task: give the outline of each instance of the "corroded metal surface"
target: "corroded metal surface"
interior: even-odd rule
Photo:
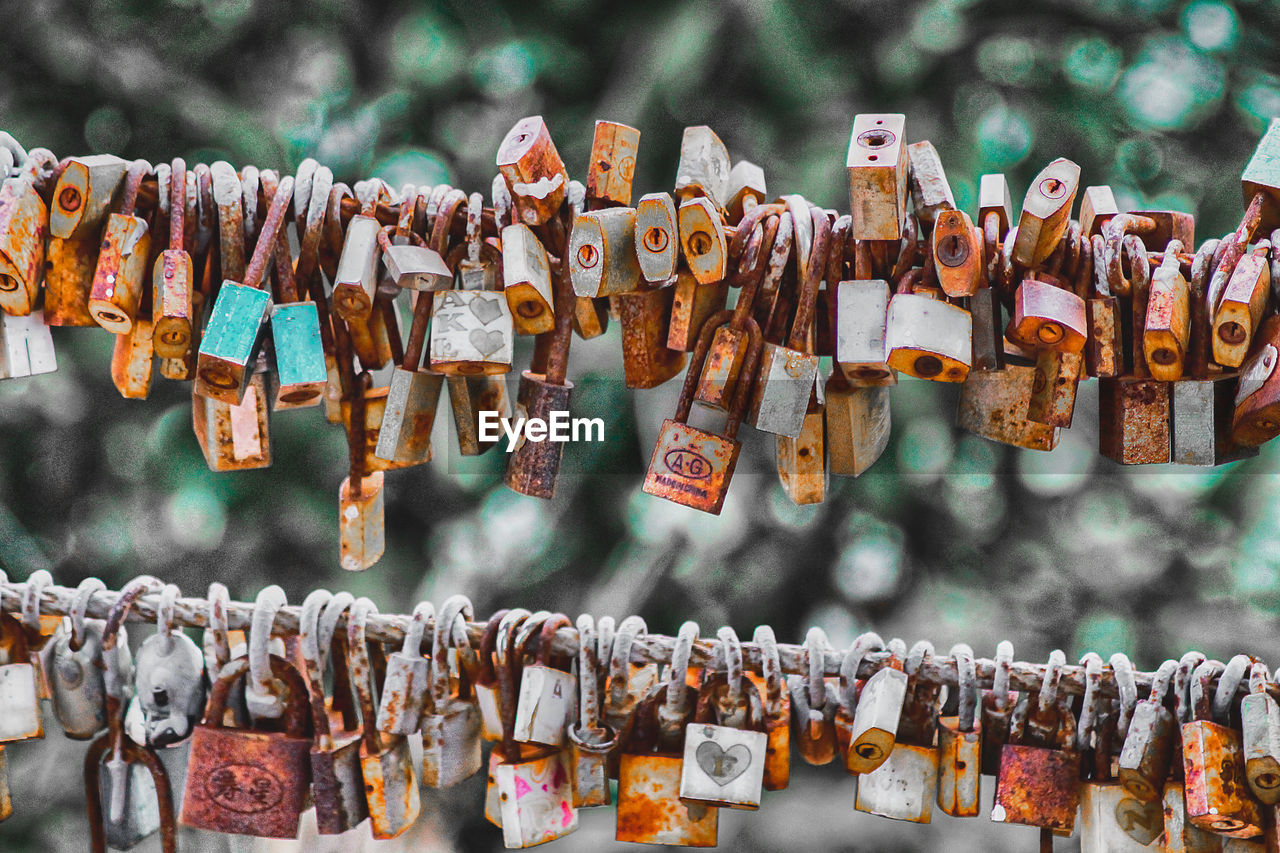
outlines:
[[[1002,748],[992,816],[992,821],[1022,824],[1070,832],[1074,826],[1079,805],[1079,780],[1080,758],[1078,752],[1007,744]]]
[[[718,514],[722,507],[741,447],[737,440],[712,434],[669,418],[663,424],[643,485],[643,491],[706,512]]]

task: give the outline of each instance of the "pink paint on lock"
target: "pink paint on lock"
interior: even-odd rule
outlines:
[[[519,776],[515,776],[515,781],[516,795],[517,799],[522,799],[532,790],[526,781]]]
[[[571,806],[569,802],[562,800],[560,803],[563,815],[562,822],[562,827],[569,827],[572,823],[574,818],[574,814]]]

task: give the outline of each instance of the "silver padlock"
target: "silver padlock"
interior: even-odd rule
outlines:
[[[921,379],[962,383],[968,375],[972,359],[972,317],[964,308],[917,293],[899,292],[890,301],[885,337],[888,363],[893,368]]]
[[[599,663],[606,653],[611,654],[611,635],[608,639],[610,649],[603,648],[604,631],[598,636],[594,619],[588,614],[581,614],[576,624],[579,637],[578,676],[578,720],[569,727],[567,734],[569,745],[568,753],[573,787],[573,803],[576,808],[604,806],[611,804],[611,795],[608,772],[608,757],[617,744],[616,733],[609,727],[602,725],[600,717],[600,695],[603,684],[602,672]]]
[[[956,661],[958,701],[957,716],[938,718],[938,773],[937,804],[945,813],[954,817],[976,817],[980,810],[982,729],[980,716],[976,712],[981,696],[977,685],[975,664],[971,648],[964,644],[956,644],[951,650],[951,657]]]
[[[376,726],[380,732],[396,735],[410,735],[418,731],[427,695],[430,667],[428,659],[422,655],[421,646],[426,620],[435,618],[435,607],[427,600],[416,605],[401,649],[388,656],[378,711]]]
[[[85,615],[89,599],[95,592],[107,588],[100,579],[89,577],[79,585],[70,613],[71,630],[56,638],[53,654],[53,664],[49,672],[53,710],[66,735],[75,740],[89,740],[107,725],[105,686],[102,667],[98,666],[102,655],[102,635],[105,624],[102,620],[86,621]]]
[[[442,788],[451,787],[476,774],[482,766],[480,711],[470,694],[473,653],[466,632],[466,622],[474,617],[473,605],[465,596],[455,595],[444,602],[434,627],[430,681],[430,707],[421,720],[423,748],[423,783],[429,787]],[[456,692],[450,686],[450,666],[451,650],[458,664],[458,688]]]
[[[554,666],[551,654],[555,631],[572,624],[564,614],[554,614],[541,625],[536,661],[523,669],[516,709],[514,738],[518,742],[539,744],[547,746],[564,746],[568,728],[573,720],[578,683],[572,673]]]
[[[1264,664],[1256,662],[1250,667],[1250,693],[1241,700],[1240,712],[1246,777],[1255,796],[1266,805],[1273,805],[1280,801],[1280,704],[1265,691],[1270,677]]]
[[[725,145],[710,127],[704,125],[686,127],[683,133],[674,187],[674,194],[678,200],[683,201],[690,198],[705,197],[718,209],[724,206],[731,167],[730,159]]]
[[[261,590],[256,598],[252,614],[247,649],[250,667],[249,677],[245,681],[245,703],[250,716],[257,719],[278,719],[284,714],[284,704],[281,698],[287,695],[287,688],[271,673],[270,656],[273,652],[271,635],[278,612],[287,602],[284,590],[277,585],[271,585]],[[277,651],[283,652],[282,645]]]
[[[889,663],[866,680],[858,697],[850,731],[850,739],[845,767],[852,773],[869,773],[889,759],[896,738],[907,690],[907,677],[901,668],[902,662],[894,656]],[[856,670],[849,677],[850,685]]]
[[[25,630],[20,622],[9,613],[0,613],[0,660],[6,662],[0,664],[0,743],[10,742],[43,737],[43,723],[38,692],[38,680],[36,668],[31,662]]]
[[[169,747],[187,739],[203,715],[205,700],[204,660],[200,648],[182,632],[173,630],[173,609],[180,590],[170,583],[162,590],[157,611],[157,633],[145,640],[139,649],[135,665],[137,700],[144,719],[146,745],[156,748]]]
[[[43,311],[35,310],[24,316],[16,316],[0,312],[0,379],[19,378],[55,372],[57,368],[56,355],[49,327],[45,324]]]

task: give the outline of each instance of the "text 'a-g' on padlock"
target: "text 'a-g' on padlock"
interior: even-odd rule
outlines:
[[[717,515],[723,506],[741,447],[736,435],[748,402],[750,390],[748,383],[739,381],[722,436],[688,425],[694,391],[715,331],[729,321],[733,312],[726,311],[710,319],[705,326],[690,364],[674,417],[664,421],[643,484],[644,492]],[[758,361],[762,345],[759,328],[750,317],[746,321],[750,343],[742,368],[744,375],[751,376]]]

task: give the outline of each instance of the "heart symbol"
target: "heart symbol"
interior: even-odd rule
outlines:
[[[477,298],[473,298],[470,302],[470,309],[473,314],[482,324],[486,325],[500,317],[503,313],[497,299]]]
[[[712,741],[706,741],[698,746],[695,755],[698,766],[718,785],[725,786],[744,773],[751,763],[751,752],[745,745],[737,744],[726,750]]]
[[[506,337],[501,331],[497,330],[487,332],[481,329],[473,329],[469,334],[469,342],[477,351],[487,358],[502,348]]]

